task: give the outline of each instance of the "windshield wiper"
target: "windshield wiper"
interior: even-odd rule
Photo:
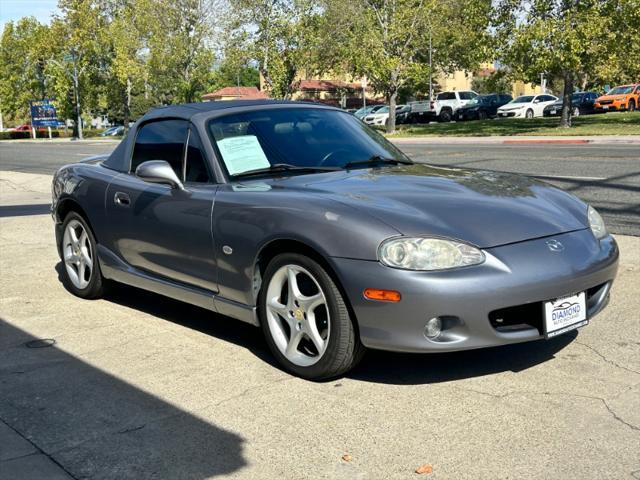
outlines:
[[[267,174],[292,171],[309,172],[315,172],[336,171],[341,169],[337,167],[307,166],[300,166],[284,163],[279,163],[277,164],[273,164],[268,167],[251,170],[243,172],[233,175],[233,178],[237,178]]]
[[[393,165],[404,164],[411,165],[415,162],[409,160],[390,158],[385,157],[378,155],[374,155],[366,160],[356,161],[352,161],[345,164],[342,168],[348,169],[355,166],[368,165],[388,164]]]

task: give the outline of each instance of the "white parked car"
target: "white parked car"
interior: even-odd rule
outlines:
[[[527,118],[542,117],[544,108],[558,100],[558,98],[552,95],[546,94],[539,94],[537,95],[526,95],[520,96],[508,103],[498,108],[497,115],[500,118],[505,118],[509,117],[514,118]]]
[[[441,122],[450,122],[459,108],[465,105],[478,96],[477,92],[471,91],[446,91],[440,93],[437,95],[434,107],[434,114]]]
[[[385,106],[371,114],[365,116],[363,120],[366,124],[374,126],[385,126],[388,120],[390,111],[390,106]],[[399,111],[399,110],[405,107],[405,105],[396,105],[396,115]]]

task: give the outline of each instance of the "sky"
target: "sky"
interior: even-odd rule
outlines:
[[[5,23],[12,20],[17,20],[24,16],[33,16],[39,21],[45,23],[49,23],[51,15],[57,11],[57,0],[0,0],[0,30],[3,30]]]

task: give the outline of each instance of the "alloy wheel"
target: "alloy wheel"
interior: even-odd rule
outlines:
[[[307,367],[315,364],[321,359],[327,348],[329,342],[330,326],[329,310],[326,297],[319,283],[309,271],[299,265],[287,264],[278,269],[269,282],[266,294],[266,314],[269,330],[277,348],[289,361],[298,366]]]
[[[93,254],[89,237],[84,227],[79,221],[74,219],[67,224],[63,237],[63,246],[62,250],[66,271],[70,280],[75,287],[82,290],[86,288],[90,283],[93,270]]]

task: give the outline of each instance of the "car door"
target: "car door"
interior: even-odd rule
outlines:
[[[118,175],[108,188],[106,198],[106,209],[114,246],[118,255],[132,267],[162,277],[217,292],[217,273],[211,228],[212,208],[217,187],[212,181],[211,170],[208,164],[195,129],[189,127],[189,121],[177,119],[164,119],[143,124],[138,130],[132,155],[129,173]],[[150,160],[166,160],[184,184],[183,190],[163,184],[145,182],[135,175],[135,169],[143,162]]]

